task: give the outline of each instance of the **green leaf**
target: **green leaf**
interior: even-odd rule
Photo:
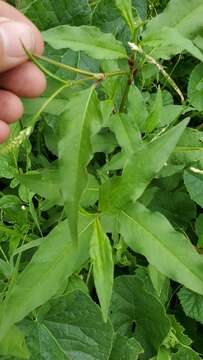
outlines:
[[[185,166],[189,166],[194,165],[192,166],[198,167],[198,165],[203,166],[203,136],[202,132],[192,128],[187,128],[181,137],[171,157],[171,160],[176,164],[184,164]]]
[[[178,292],[178,296],[180,300],[181,304],[186,315],[199,322],[203,324],[203,296],[194,292],[190,291],[189,289],[183,288]]]
[[[96,128],[100,122],[100,115],[97,97],[93,86],[74,95],[69,101],[69,107],[64,114],[61,120],[61,139],[59,143],[60,176],[62,194],[64,201],[70,227],[71,234],[74,242],[77,242],[78,226],[78,214],[81,198],[88,182],[87,166],[91,158],[92,153],[91,142],[91,136],[95,126]]]
[[[177,353],[173,354],[172,355],[171,360],[201,360],[200,356],[194,351],[192,349],[183,347],[180,347],[180,348]]]
[[[141,135],[137,124],[133,117],[132,119],[130,114],[117,114],[113,116],[112,115],[111,120],[109,125],[112,131],[114,132],[117,139],[118,143],[126,153],[128,155],[133,153],[138,149],[141,144]]]
[[[154,288],[155,289],[158,296],[162,302],[163,304],[168,300],[169,294],[170,284],[169,279],[158,271],[153,265],[149,264],[148,269],[149,275]]]
[[[62,24],[67,24],[79,26],[79,25],[88,24],[91,22],[91,9],[88,0],[76,0],[72,1],[68,0],[59,0],[56,5],[55,0],[37,0],[33,1],[27,0],[21,0],[19,3],[19,8],[28,18],[34,22],[37,27],[41,30],[45,30],[52,27]]]
[[[188,97],[191,104],[193,106],[199,111],[203,111],[203,96],[202,98],[203,90],[203,64],[201,63],[197,65],[196,65],[190,75],[188,86]]]
[[[93,25],[98,26],[101,30],[105,32],[112,33],[119,39],[125,42],[129,40],[129,31],[123,19],[120,15],[120,13],[116,5],[115,0],[110,1],[108,0],[99,0],[93,12],[92,21]],[[132,0],[133,10],[133,16],[139,16],[143,19],[146,18],[148,9],[147,0]]]
[[[34,193],[38,194],[46,199],[52,200],[53,201],[58,204],[62,204],[63,203],[61,193],[60,195],[59,187],[60,179],[59,174],[57,170],[57,168],[48,169],[44,168],[43,170],[37,170],[28,172],[25,174],[19,176],[20,182],[24,185],[30,190]]]
[[[111,354],[109,360],[127,360],[125,359],[132,360],[138,360],[139,356],[139,355],[143,353],[143,350],[141,346],[137,341],[135,338],[127,338],[127,337],[116,334],[115,337]]]
[[[160,89],[160,87],[157,92],[156,98],[153,105],[148,117],[146,120],[144,129],[146,134],[153,132],[153,131],[158,125],[161,121],[162,117],[163,107],[162,93]]]
[[[192,167],[189,169],[184,171],[184,182],[187,189],[189,193],[192,200],[194,201],[203,208],[203,171],[193,167]]]
[[[104,232],[101,225],[99,219],[95,219],[94,230],[91,240],[90,251],[90,255],[93,266],[94,281],[97,293],[101,307],[104,320],[106,323],[108,316],[108,312],[111,298],[113,283],[113,276],[114,266],[112,254],[112,250],[109,239]]]
[[[145,122],[148,116],[148,114],[145,101],[139,89],[135,86],[131,86],[128,96],[128,113],[131,118],[136,122],[140,129],[141,131],[142,129],[143,131]]]
[[[115,278],[111,308],[111,317],[114,328],[120,335],[131,337],[135,337],[141,344],[145,351],[145,360],[156,354],[159,347],[164,339],[167,335],[170,329],[170,323],[168,319],[163,306],[157,298],[144,289],[144,284],[135,276],[126,275]],[[159,326],[155,326],[155,324],[159,324]]]
[[[171,360],[171,358],[170,354],[168,350],[164,348],[160,348],[159,352],[158,353],[156,358],[155,356],[155,360]]]
[[[203,214],[201,214],[196,218],[195,225],[195,230],[198,237],[198,246],[201,248],[203,248]]]
[[[150,210],[160,212],[167,217],[168,220],[176,227],[188,229],[188,223],[195,218],[196,214],[196,207],[194,202],[192,201],[187,193],[179,191],[166,191],[161,188],[156,190],[151,200],[148,204],[144,203]],[[145,191],[143,198],[148,194]]]
[[[101,32],[98,28],[91,26],[72,27],[68,25],[62,25],[43,32],[43,36],[45,41],[54,48],[57,49],[69,48],[76,51],[84,51],[90,56],[96,59],[112,59],[127,58],[127,55],[125,49],[120,42],[115,39],[112,34],[106,34]]]
[[[178,322],[174,315],[170,315],[170,319],[173,329],[173,333],[174,331],[175,336],[179,342],[181,344],[186,346],[190,346],[192,344],[192,340],[184,333],[185,331],[184,327]]]
[[[177,0],[170,0],[167,6],[163,12],[154,18],[148,23],[146,32],[146,36],[150,36],[150,34],[157,33],[161,31],[163,27],[167,26],[172,28],[176,30],[181,34],[186,37],[192,39],[202,30],[203,22],[203,4],[201,0],[185,0],[181,1]]]
[[[31,360],[38,359],[71,360],[104,360],[108,359],[110,354],[113,340],[113,329],[110,321],[104,324],[100,309],[91,299],[87,294],[77,290],[65,295],[52,300],[49,305],[50,309],[38,322],[30,321],[25,324],[25,332],[28,333],[26,327],[30,328],[30,333],[28,337],[28,342],[32,356]],[[40,353],[36,355],[36,350],[34,346],[38,341],[37,349]]]
[[[150,47],[151,50],[150,53],[153,57],[158,58],[169,59],[173,56],[184,51],[186,51],[201,61],[203,61],[203,55],[201,51],[195,46],[191,40],[185,37],[179,32],[173,28],[165,27],[157,33],[152,34],[148,37],[145,38],[142,44],[144,46]]]
[[[26,344],[25,341],[24,335],[22,333],[16,326],[12,326],[7,333],[5,337],[1,340],[0,345],[0,355],[3,356],[12,356],[19,357],[22,359],[29,359],[29,352]]]
[[[132,1],[130,0],[115,0],[116,5],[119,10],[120,10],[121,14],[126,22],[131,32],[132,36],[134,35],[134,31],[135,25],[133,17],[132,8]]]
[[[30,312],[50,299],[57,292],[64,281],[84,264],[88,260],[89,254],[89,242],[92,231],[91,225],[93,221],[92,217],[87,218],[85,217],[81,219],[79,242],[77,248],[73,245],[67,221],[62,222],[54,228],[46,238],[44,238],[32,259],[24,270],[19,276],[16,283],[13,285],[12,290],[1,306],[0,337],[1,339],[11,326],[25,317]]]
[[[155,140],[147,144],[142,146],[141,150],[131,155],[126,162],[123,171],[122,176],[111,179],[102,185],[100,195],[100,209],[103,211],[113,212],[122,208],[125,204],[131,200],[136,201],[141,195],[150,182],[161,169],[167,160],[169,156],[175,147],[189,120],[185,120]]]
[[[128,206],[120,215],[120,231],[127,245],[137,252],[145,256],[149,262],[151,264],[157,268],[161,273],[170,278],[203,295],[203,262],[201,257],[187,238],[181,233],[177,232],[163,215],[157,212],[152,212],[139,203],[137,202],[136,204]]]

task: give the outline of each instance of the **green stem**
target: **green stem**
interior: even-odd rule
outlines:
[[[106,73],[95,73],[81,69],[70,66],[56,61],[44,56],[38,56],[39,59],[53,65],[63,69],[63,70],[73,72],[81,75],[93,77],[96,80],[103,80],[108,77],[111,77],[125,75],[129,73],[129,71],[117,71]]]
[[[57,96],[66,88],[73,86],[79,85],[83,83],[87,80],[94,80],[91,76],[90,78],[76,81],[70,81],[63,85],[59,88],[45,101],[41,107],[34,116],[31,121],[31,125],[29,126],[25,129],[20,132],[17,137],[16,137],[6,145],[4,147],[0,148],[0,155],[3,155],[11,151],[12,149],[17,147],[21,145],[24,140],[29,137],[32,131],[33,127],[33,126],[37,121],[40,116],[45,109],[54,99]]]
[[[39,59],[48,63],[54,65],[67,71],[76,72],[74,73],[80,74],[86,76],[90,76],[94,78],[96,80],[101,80],[101,77],[103,77],[103,74],[101,73],[95,73],[80,69],[64,64],[51,59],[44,56],[38,56]]]
[[[31,54],[33,53],[31,53],[27,50],[23,44],[22,45],[23,47],[25,52],[30,60],[44,73],[54,79],[62,83],[66,84],[67,82],[67,81],[63,79],[52,73],[37,61],[36,57]]]
[[[173,88],[179,96],[181,100],[181,103],[184,104],[185,102],[185,100],[182,92],[178,86],[170,76],[165,70],[161,64],[157,62],[154,58],[144,52],[144,50],[140,47],[133,43],[129,43],[129,45],[133,51],[135,51],[139,53],[145,57],[147,61],[157,67],[158,70],[160,71],[167,81]]]

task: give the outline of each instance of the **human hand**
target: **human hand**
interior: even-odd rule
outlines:
[[[44,91],[46,87],[46,80],[44,76],[36,66],[30,62],[28,60],[22,46],[22,42],[30,52],[41,55],[43,53],[44,45],[40,32],[29,20],[13,7],[0,0],[0,143],[2,143],[6,140],[10,133],[9,124],[19,119],[23,113],[23,106],[20,97],[25,97],[32,98],[41,95]]]

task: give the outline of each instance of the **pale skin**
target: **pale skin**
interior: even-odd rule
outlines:
[[[23,107],[20,97],[26,97],[31,98],[36,97],[42,94],[46,87],[46,80],[44,76],[35,65],[28,60],[22,47],[22,41],[27,49],[33,53],[41,55],[44,49],[43,41],[39,30],[22,14],[14,8],[5,2],[0,0],[0,143],[2,143],[9,137],[10,131],[9,124],[10,124],[20,119],[23,114]]]

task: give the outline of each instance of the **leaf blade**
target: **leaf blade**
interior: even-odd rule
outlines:
[[[127,55],[125,49],[120,42],[115,39],[112,34],[106,34],[101,32],[98,28],[91,26],[72,27],[68,25],[62,25],[48,30],[43,33],[43,37],[46,42],[54,48],[57,49],[69,48],[76,51],[84,51],[90,56],[96,59],[112,59],[127,58]]]

